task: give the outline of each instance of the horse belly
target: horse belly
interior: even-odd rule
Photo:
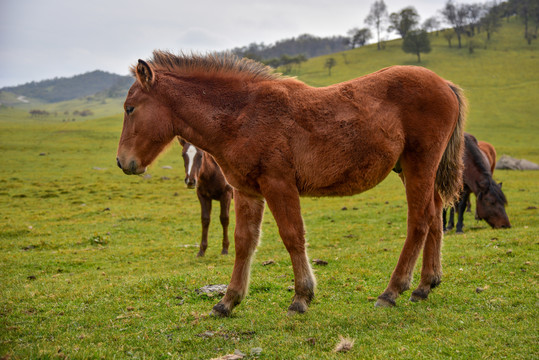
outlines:
[[[391,171],[398,159],[399,155],[398,151],[392,151],[387,148],[372,148],[368,151],[347,157],[347,161],[340,161],[332,160],[325,162],[310,162],[303,167],[302,176],[298,176],[298,188],[301,195],[306,196],[347,196],[361,193],[374,187],[385,179]]]

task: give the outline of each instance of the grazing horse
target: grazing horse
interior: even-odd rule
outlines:
[[[282,76],[263,64],[228,54],[189,55],[155,51],[149,61],[140,60],[131,70],[136,79],[129,91],[124,104],[125,114],[116,161],[125,174],[141,174],[175,137],[179,136],[212,155],[233,187],[236,218],[235,237],[235,260],[230,283],[224,296],[213,308],[213,315],[227,316],[246,296],[252,258],[258,243],[265,202],[271,211],[293,266],[295,295],[289,308],[289,314],[305,312],[314,296],[315,280],[306,252],[304,225],[300,208],[300,196],[345,196],[363,192],[376,186],[394,169],[399,172],[405,187],[408,206],[407,238],[387,287],[375,303],[379,306],[394,306],[396,298],[410,287],[414,266],[423,249],[421,281],[410,297],[414,301],[426,299],[431,290],[441,282],[442,210],[444,203],[453,201],[461,190],[463,137],[466,103],[460,88],[422,67],[394,66],[350,81],[316,89],[296,79]]]
[[[201,208],[202,237],[198,254],[199,258],[204,255],[208,245],[208,231],[211,218],[212,200],[219,201],[221,206],[220,219],[223,231],[222,250],[221,254],[228,254],[229,241],[228,236],[229,212],[232,196],[232,187],[227,183],[223,174],[214,159],[208,154],[182,139],[179,139],[182,149],[182,154],[186,174],[185,181],[187,187],[192,189],[196,187],[197,194]]]
[[[496,153],[494,148],[491,144],[484,142],[478,142],[476,138],[471,134],[465,133],[465,141],[463,182],[464,186],[459,197],[459,200],[455,207],[450,209],[449,220],[446,227],[446,209],[444,209],[443,216],[443,223],[444,231],[450,231],[454,226],[454,211],[456,210],[458,215],[456,227],[456,233],[463,233],[463,217],[472,191],[476,196],[476,219],[480,220],[484,219],[492,228],[510,228],[511,225],[505,209],[507,202],[506,198],[501,189],[501,184],[496,183],[492,177],[492,173],[495,167],[496,159]]]

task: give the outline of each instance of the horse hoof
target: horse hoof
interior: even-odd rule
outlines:
[[[228,255],[228,250],[223,250],[221,253],[221,255]]]
[[[306,312],[307,311],[307,307],[306,305],[299,302],[294,302],[289,306],[287,315],[290,316],[297,314],[302,314]]]
[[[383,294],[379,296],[375,304],[375,307],[394,307],[397,305],[396,304],[395,300],[392,299],[388,296]]]
[[[416,290],[412,292],[410,299],[410,301],[414,302],[418,302],[424,300],[425,300],[428,298],[428,294],[421,290]]]
[[[215,305],[210,313],[210,316],[217,317],[229,317],[231,312],[230,310],[225,307],[222,303],[219,303]]]
[[[287,316],[290,317],[294,316],[300,313],[298,313],[298,312],[294,310],[288,309]]]
[[[199,252],[197,255],[197,257],[204,257],[205,253],[203,252]]]

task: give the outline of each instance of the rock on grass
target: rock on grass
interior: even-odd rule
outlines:
[[[348,338],[342,337],[344,336],[339,335],[339,339],[340,339],[339,343],[335,346],[334,352],[347,352],[351,350],[354,344],[355,340]]]

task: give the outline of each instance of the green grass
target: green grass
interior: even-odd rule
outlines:
[[[503,183],[509,202],[507,209],[513,228],[499,232],[465,214],[465,235],[447,234],[443,251],[444,279],[426,302],[410,303],[405,292],[394,309],[377,309],[373,301],[385,288],[402,247],[406,229],[406,203],[401,182],[394,173],[373,190],[353,197],[302,199],[310,258],[328,260],[328,266],[314,266],[318,284],[316,297],[306,315],[289,317],[285,313],[292,297],[293,272],[270,212],[265,214],[262,241],[253,262],[250,293],[229,319],[217,319],[206,316],[218,299],[197,295],[194,290],[208,284],[228,284],[235,254],[220,256],[219,206],[215,203],[206,258],[195,257],[200,236],[199,206],[194,192],[185,188],[179,146],[175,143],[150,169],[150,178],[124,176],[114,163],[122,119],[120,115],[67,123],[55,118],[40,120],[30,119],[24,110],[0,108],[0,149],[3,155],[0,177],[0,357],[16,359],[37,358],[161,358],[208,359],[239,351],[248,354],[254,347],[262,347],[261,359],[353,359],[538,358],[538,306],[539,172],[496,171],[495,178]],[[471,107],[468,130],[495,145],[499,152],[539,162],[536,93],[538,81],[537,47],[504,47],[505,42],[470,55],[463,51],[445,49],[442,42],[424,57],[424,64],[467,89]],[[348,60],[357,59],[356,66],[337,66],[329,79],[320,58],[303,65],[301,78],[317,86],[339,81],[395,63],[413,63],[414,57],[400,51],[397,40],[380,53],[370,47],[352,51]],[[349,354],[332,352],[341,335],[356,340]],[[262,262],[272,259],[274,264],[263,267]]]

